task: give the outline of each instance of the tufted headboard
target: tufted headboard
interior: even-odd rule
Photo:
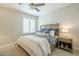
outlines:
[[[55,30],[55,36],[59,36],[59,23],[55,23],[57,24],[50,24],[42,25],[40,26],[40,30],[50,29]]]

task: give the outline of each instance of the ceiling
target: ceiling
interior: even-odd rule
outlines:
[[[29,6],[28,7],[29,3],[24,3],[21,5],[20,5],[17,3],[0,3],[0,7],[3,7],[15,10],[26,13],[31,14],[37,16],[38,16],[48,13],[52,12],[60,8],[64,7],[68,5],[70,5],[70,3],[45,3],[45,6],[38,7],[38,10],[39,8],[40,12],[38,12],[34,10],[32,10]]]

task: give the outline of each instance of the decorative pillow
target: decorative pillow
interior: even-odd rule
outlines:
[[[53,31],[50,31],[50,36],[55,36],[55,30],[51,30]]]

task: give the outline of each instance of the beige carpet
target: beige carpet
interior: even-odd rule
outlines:
[[[20,47],[18,47],[13,44],[10,44],[3,47],[0,47],[0,56],[28,56],[28,54]]]
[[[51,56],[79,56],[79,54],[77,52],[73,52],[73,53],[60,49],[56,48],[50,55]]]
[[[0,56],[28,56],[28,54],[21,47],[18,47],[13,44],[10,44],[5,46],[0,46]],[[78,56],[79,54],[77,54],[77,52],[74,53],[71,53],[64,50],[58,49],[56,48],[49,56]],[[79,51],[78,51],[79,52]]]

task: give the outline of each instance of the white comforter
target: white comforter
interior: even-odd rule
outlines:
[[[49,45],[48,41],[44,38],[38,37],[34,35],[29,35],[27,36],[23,36],[18,39],[17,42],[21,47],[25,49],[25,51],[26,51],[32,56],[46,56],[51,53],[50,45]]]

